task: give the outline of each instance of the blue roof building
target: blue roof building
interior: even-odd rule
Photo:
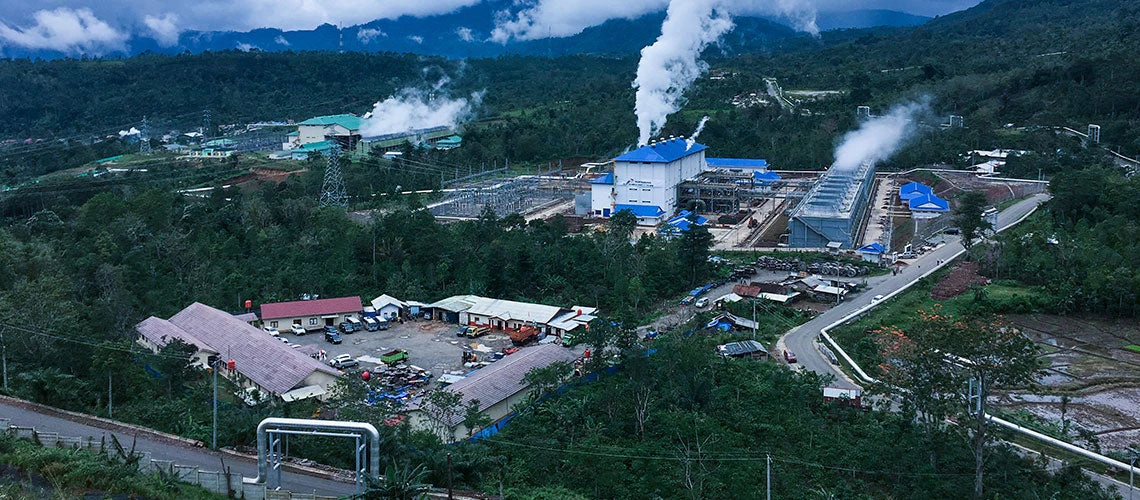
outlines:
[[[706,150],[707,146],[695,142],[690,145],[686,140],[678,138],[658,142],[643,146],[622,155],[614,159],[615,162],[667,163],[673,162],[686,157]]]
[[[677,187],[683,182],[696,177],[707,168],[705,156],[706,146],[695,142],[689,142],[680,137],[651,143],[614,158],[614,171],[591,181],[591,209],[594,216],[606,218],[623,209],[629,209],[637,216],[640,225],[656,225],[662,222],[666,214],[677,209]]]
[[[919,196],[911,198],[908,202],[909,207],[911,211],[930,212],[949,212],[949,202],[933,194],[923,194]]]
[[[757,171],[753,173],[754,182],[758,185],[767,186],[775,183],[781,180],[783,178],[778,174],[771,171]]]
[[[858,249],[858,252],[862,253],[873,254],[881,254],[886,253],[887,249],[882,245],[878,243],[871,243],[873,244],[866,245]]]
[[[709,167],[713,168],[736,169],[768,169],[768,162],[763,159],[748,159],[726,158],[705,158]]]
[[[606,185],[614,185],[614,173],[607,173],[603,175],[591,180],[590,182],[591,184]]]
[[[667,221],[658,232],[663,235],[677,235],[688,231],[694,225],[704,226],[708,224],[709,219],[703,216],[694,215],[691,211],[683,210],[675,216]]]
[[[899,192],[900,200],[907,201],[925,194],[932,194],[933,192],[932,188],[923,184],[916,182],[911,182],[900,187]]]

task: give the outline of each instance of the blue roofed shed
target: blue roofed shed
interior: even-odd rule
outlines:
[[[879,263],[883,255],[887,252],[887,248],[881,244],[876,242],[862,247],[857,250],[861,256],[863,261],[870,262]]]
[[[653,205],[642,205],[618,204],[614,206],[614,213],[626,210],[630,211],[638,220],[638,225],[655,225],[659,224],[665,215],[664,210],[657,206]]]
[[[590,183],[592,184],[607,185],[614,185],[614,173],[607,173],[591,180]]]
[[[911,198],[908,203],[911,211],[928,212],[949,212],[949,202],[933,194],[924,194],[917,197]]]
[[[932,194],[933,192],[932,188],[923,184],[916,182],[910,182],[900,187],[899,194],[900,200],[907,201],[925,194]]]
[[[753,173],[753,178],[756,183],[760,185],[769,185],[781,180],[782,178],[779,174],[769,171],[757,171]]]

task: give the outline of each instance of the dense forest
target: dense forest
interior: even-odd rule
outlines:
[[[450,96],[483,95],[459,149],[441,152],[407,151],[409,159],[450,167],[509,162],[527,167],[611,157],[634,142],[633,94],[634,57],[520,57],[459,61],[398,54],[266,53],[225,52],[112,60],[0,60],[0,137],[19,141],[0,147],[0,184],[25,186],[0,194],[0,308],[12,395],[105,416],[107,378],[133,390],[116,393],[115,418],[204,439],[208,388],[201,373],[185,368],[185,346],[174,344],[155,356],[134,347],[132,326],[149,315],[167,317],[194,301],[233,311],[243,303],[293,299],[302,294],[375,296],[383,293],[425,302],[460,292],[557,304],[596,304],[615,325],[640,325],[660,304],[710,277],[708,232],[697,228],[674,240],[648,236],[630,243],[633,220],[614,216],[602,231],[572,235],[563,219],[528,222],[516,214],[441,225],[417,198],[388,196],[398,187],[435,187],[437,176],[384,167],[372,160],[346,163],[345,174],[355,208],[377,210],[363,215],[316,207],[324,160],[299,161],[285,180],[215,190],[206,198],[182,196],[175,188],[218,185],[261,165],[256,157],[192,166],[160,155],[143,161],[150,174],[95,180],[40,177],[138,148],[116,136],[144,116],[159,130],[196,128],[209,108],[215,125],[368,111],[372,103],[407,87],[428,88],[446,76]],[[671,117],[664,135],[689,135],[702,115],[712,117],[700,139],[719,156],[766,157],[778,168],[817,169],[828,166],[837,137],[856,126],[855,106],[865,104],[879,112],[896,102],[929,94],[936,109],[912,142],[879,168],[905,169],[932,164],[964,165],[963,151],[1003,147],[1034,151],[1009,161],[1009,175],[1052,177],[1053,200],[1024,225],[973,249],[988,276],[1036,286],[1059,311],[1135,316],[1140,295],[1137,179],[1110,167],[1102,151],[1053,132],[1052,127],[1100,123],[1106,144],[1130,154],[1140,150],[1140,39],[1135,8],[1123,1],[995,0],[913,29],[850,30],[790,42],[779,52],[727,57],[709,51],[710,63],[724,78],[702,78],[688,93],[685,109]],[[518,497],[759,497],[766,458],[773,460],[773,489],[782,496],[857,497],[955,497],[974,466],[959,428],[925,429],[895,413],[857,411],[820,402],[820,379],[769,365],[716,358],[712,347],[728,338],[685,334],[666,332],[651,350],[624,343],[619,371],[530,403],[501,435],[480,443],[449,446],[403,427],[387,431],[386,460],[395,467],[426,465],[431,482],[445,481],[445,454],[456,453],[456,483],[490,492],[505,488]],[[1009,450],[998,447],[987,464],[987,491],[1002,498],[1087,498],[1102,495],[1074,468],[1048,475]],[[249,444],[256,421],[267,415],[310,416],[311,403],[224,408],[223,444]],[[764,77],[776,77],[785,88],[840,90],[790,113],[776,106],[734,107],[732,97],[765,90]],[[943,129],[938,122],[951,113],[965,116],[967,127]],[[359,403],[348,382],[335,406]],[[305,451],[334,463],[341,458],[316,445]],[[357,408],[359,418],[380,422],[386,413]]]

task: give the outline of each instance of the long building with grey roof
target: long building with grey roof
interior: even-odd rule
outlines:
[[[156,352],[175,338],[198,348],[192,359],[192,363],[205,369],[211,360],[234,361],[235,368],[232,372],[222,363],[217,364],[221,374],[240,386],[260,392],[262,396],[273,396],[288,400],[323,396],[340,373],[336,370],[278,341],[266,332],[253,326],[230,314],[200,303],[193,303],[167,320],[152,316],[136,325],[140,343]]]

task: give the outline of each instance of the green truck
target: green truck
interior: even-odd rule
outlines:
[[[408,359],[408,354],[405,350],[397,349],[386,353],[381,356],[381,361],[389,365],[395,365]]]

